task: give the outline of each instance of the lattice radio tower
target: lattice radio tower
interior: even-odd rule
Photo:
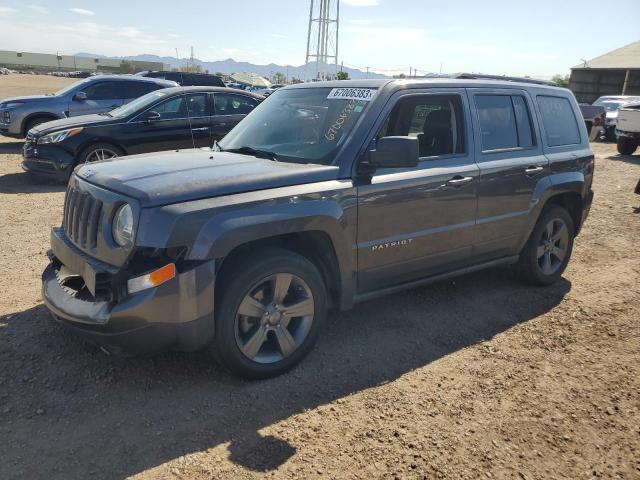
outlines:
[[[340,7],[339,0],[310,0],[310,8],[308,32],[305,67],[305,81],[314,80],[324,80],[332,78],[338,72],[338,48],[339,14]]]

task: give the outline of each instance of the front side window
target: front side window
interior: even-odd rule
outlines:
[[[276,90],[266,101],[261,103],[217,144],[223,150],[232,150],[247,147],[274,153],[279,161],[302,163],[329,164],[334,160],[336,151],[342,146],[359,120],[366,112],[371,101],[375,96],[376,89],[360,88],[341,88],[314,87]],[[216,115],[220,113],[216,103]]]
[[[118,91],[118,82],[97,82],[99,83],[94,83],[87,86],[82,90],[87,96],[87,100],[108,100],[121,98]]]
[[[377,138],[388,136],[407,136],[417,138],[419,142],[419,157],[431,157],[464,153],[464,145],[462,105],[460,97],[456,95],[415,95],[400,99],[385,122]]]
[[[256,106],[258,102],[255,99],[241,95],[222,93],[215,93],[214,96],[215,109],[216,115],[245,115],[251,112]]]
[[[547,142],[549,146],[571,145],[580,143],[580,134],[572,107],[568,99],[563,97],[547,96],[538,96],[537,100],[546,135]]]
[[[156,102],[161,98],[166,97],[166,94],[161,89],[135,99],[128,103],[109,112],[110,117],[123,118],[141,111],[150,105]]]

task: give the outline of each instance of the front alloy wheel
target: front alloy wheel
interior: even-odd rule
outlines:
[[[247,255],[239,255],[229,260],[216,281],[216,305],[214,317],[215,325],[213,352],[219,362],[235,373],[247,378],[266,378],[281,374],[300,362],[310,351],[316,340],[325,315],[327,300],[326,287],[322,276],[314,264],[302,255],[278,248],[266,248]]]
[[[249,360],[265,364],[278,362],[295,352],[305,340],[311,328],[314,317],[314,301],[310,288],[303,279],[288,273],[278,273],[258,282],[251,288],[238,307],[235,323],[235,338],[237,346]]]

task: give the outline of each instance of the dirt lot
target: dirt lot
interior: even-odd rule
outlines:
[[[39,276],[46,263],[49,227],[60,223],[64,187],[35,183],[20,170],[19,143],[5,139],[0,142],[0,429],[1,446],[0,479],[175,478],[466,478],[549,479],[640,478],[640,208],[640,198],[631,192],[640,175],[640,156],[619,157],[613,145],[593,144],[597,155],[595,189],[596,201],[563,281],[549,288],[530,288],[514,281],[508,269],[488,271],[382,298],[331,318],[314,352],[299,368],[277,379],[246,383],[223,372],[204,354],[170,354],[134,359],[113,358],[73,337],[51,321],[40,301]],[[25,84],[49,79],[22,76],[19,85],[7,86],[17,77],[0,77],[0,97],[50,87]]]

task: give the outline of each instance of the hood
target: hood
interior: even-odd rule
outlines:
[[[41,101],[50,100],[54,95],[31,95],[29,96],[11,97],[0,100],[0,104],[10,103],[17,102],[31,103]]]
[[[232,194],[337,179],[339,167],[308,164],[300,164],[277,162],[246,155],[224,152],[215,152],[210,149],[197,149],[195,150],[172,151],[124,157],[108,161],[85,164],[75,172],[83,180],[136,199],[140,202],[142,207],[152,207]]]
[[[92,126],[96,126],[110,123],[117,119],[104,115],[94,114],[90,114],[50,121],[39,125],[30,130],[30,133],[34,134],[37,136],[69,128]],[[120,118],[118,121],[122,121]]]

